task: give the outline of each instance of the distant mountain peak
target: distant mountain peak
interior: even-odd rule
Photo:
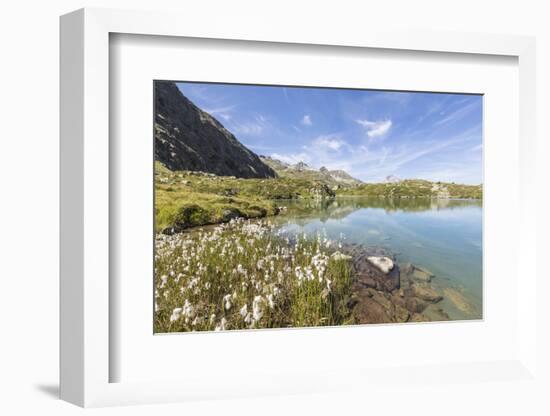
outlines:
[[[309,166],[304,162],[303,161],[299,161],[299,162],[293,165],[291,165],[291,168],[299,171],[308,170],[315,170]]]
[[[329,170],[327,167],[323,166],[318,170],[309,166],[303,161],[290,165],[277,159],[277,158],[269,156],[260,156],[263,162],[267,164],[276,171],[278,175],[283,176],[302,177],[322,182],[333,187],[347,187],[356,186],[362,184],[363,182],[353,177],[343,170]]]
[[[402,179],[401,179],[395,175],[387,175],[384,181],[386,183],[398,183],[402,181]]]
[[[339,182],[343,182],[345,183],[357,185],[362,183],[363,182],[353,177],[345,171],[343,170],[330,170],[329,173],[333,179],[334,179]]]

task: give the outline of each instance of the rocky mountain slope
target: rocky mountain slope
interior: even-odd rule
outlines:
[[[341,184],[352,186],[360,185],[363,182],[353,177],[343,170],[332,170],[328,171],[326,168],[322,167],[320,170],[321,172],[325,171],[335,181]]]
[[[209,114],[201,110],[182,94],[174,82],[155,81],[155,159],[171,170],[203,171],[221,176],[234,176],[240,178],[268,178],[277,176],[275,171],[260,160],[258,156],[239,142],[221,123]]]
[[[353,177],[343,170],[329,170],[325,167],[322,167],[318,170],[311,167],[302,161],[295,164],[289,164],[269,156],[260,156],[260,159],[274,170],[279,176],[283,177],[304,179],[321,182],[334,188],[359,186],[363,182]]]

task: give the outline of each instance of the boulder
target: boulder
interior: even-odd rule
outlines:
[[[372,297],[370,297],[365,293],[357,293],[358,300],[354,308],[354,314],[358,324],[363,324],[384,323],[388,323],[392,322],[391,317],[386,309]]]
[[[234,219],[238,218],[244,215],[236,208],[228,207],[222,210],[222,221],[227,222],[228,222],[233,219]]]
[[[370,256],[366,259],[374,265],[381,271],[385,274],[387,274],[393,269],[394,265],[393,261],[388,257],[378,256]]]
[[[384,249],[377,247],[370,247],[356,245],[349,247],[343,247],[341,251],[348,253],[352,256],[353,266],[357,276],[357,280],[362,286],[374,288],[380,291],[391,292],[400,287],[400,274],[399,267],[393,261],[390,254]],[[385,273],[380,268],[369,261],[369,257],[384,257],[389,259],[393,265],[392,269]]]

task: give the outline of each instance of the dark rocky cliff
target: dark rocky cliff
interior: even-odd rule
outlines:
[[[271,168],[261,161],[257,155],[243,145],[211,115],[201,110],[182,94],[174,82],[156,81],[154,85],[155,91],[155,158],[171,170],[183,170],[208,172],[221,176],[233,176],[241,178],[264,178],[275,177],[276,173]]]

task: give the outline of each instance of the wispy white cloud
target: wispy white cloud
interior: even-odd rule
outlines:
[[[479,168],[483,147],[480,143],[482,135],[480,118],[481,100],[468,96],[436,95],[409,93],[375,92],[339,95],[333,109],[331,101],[310,98],[307,94],[296,89],[281,87],[278,100],[284,107],[262,106],[261,100],[252,103],[247,95],[242,97],[232,87],[225,90],[207,85],[185,84],[184,88],[190,99],[222,122],[239,140],[258,153],[267,154],[288,163],[304,162],[313,167],[325,166],[329,169],[342,169],[364,181],[378,181],[391,174],[404,178],[423,177],[434,180],[479,181]],[[315,136],[321,124],[334,133]]]
[[[304,115],[301,121],[301,124],[307,126],[311,126],[313,123],[310,115],[306,114],[307,115]]]
[[[386,120],[374,121],[366,120],[359,120],[361,119],[355,121],[365,128],[367,132],[367,136],[370,138],[377,138],[385,135],[389,131],[392,126],[392,121],[388,119]]]
[[[407,169],[411,168],[416,171],[417,160],[445,150],[447,151],[455,145],[464,144],[475,140],[479,140],[479,126],[475,126],[457,135],[443,140],[435,138],[432,141],[421,144],[415,143],[409,143],[394,147],[385,147],[372,149],[367,146],[360,146],[355,148],[349,158],[345,163],[350,173],[356,175],[365,180],[382,180],[386,175],[399,173],[401,169]],[[440,180],[435,175],[431,179]]]
[[[221,118],[227,121],[231,119],[232,118],[232,114],[231,114],[234,110],[236,106],[232,105],[231,106],[227,106],[216,108],[205,108],[204,111],[217,118]]]
[[[234,134],[238,137],[239,135],[250,136],[261,136],[270,128],[270,124],[267,118],[260,114],[258,114],[246,120],[237,120],[237,118],[233,118],[229,120],[228,129]]]
[[[460,180],[469,183],[475,183],[478,172],[472,171],[471,166],[477,166],[476,163],[465,162],[459,166],[437,158],[428,163],[419,161],[426,160],[442,152],[448,152],[455,146],[465,146],[472,142],[479,140],[479,126],[475,126],[459,134],[444,139],[435,137],[428,142],[416,143],[403,143],[396,146],[381,146],[375,143],[361,144],[354,145],[345,140],[341,134],[330,134],[316,137],[293,153],[271,153],[272,157],[290,163],[295,163],[303,161],[317,168],[324,166],[330,169],[342,169],[354,176],[366,181],[379,181],[392,174],[404,177],[417,178],[421,177],[434,180],[445,180],[452,179],[455,174],[455,181]],[[419,171],[418,166],[429,166]]]
[[[480,144],[473,146],[468,150],[471,152],[475,152],[482,151],[483,149],[483,144]]]
[[[432,117],[436,115],[436,114],[440,114],[441,116],[443,109],[444,111],[445,106],[448,101],[448,98],[443,98],[438,101],[435,102],[435,103],[428,107],[424,114],[419,117],[418,122],[418,123],[422,123],[423,121]]]
[[[236,122],[231,130],[235,134],[250,135],[254,136],[261,135],[264,130],[264,126],[258,123],[252,122],[243,122],[245,123]]]
[[[258,144],[252,143],[247,143],[243,142],[243,146],[244,145],[250,149],[263,154],[264,152],[269,151],[275,151],[279,149],[278,147],[274,146],[256,145]]]
[[[363,104],[369,106],[374,106],[385,103],[392,105],[405,106],[410,103],[414,96],[414,93],[406,92],[388,91],[372,93],[365,96],[365,99],[363,100]]]
[[[286,163],[293,164],[300,162],[310,163],[312,159],[310,154],[306,152],[299,152],[295,153],[284,154],[278,153],[272,153],[271,156],[272,158],[277,159]]]
[[[288,92],[286,87],[282,87],[282,89],[281,89],[285,97],[288,103],[290,101],[289,98]]]
[[[434,127],[446,125],[458,121],[462,119],[471,112],[475,109],[479,107],[481,101],[475,100],[468,104],[461,107],[457,109],[446,115],[442,118],[433,123]]]
[[[339,137],[334,135],[322,135],[313,140],[309,147],[319,148],[337,151],[338,150],[348,144]]]
[[[349,149],[350,145],[337,134],[327,134],[318,136],[313,139],[294,152],[286,153],[272,153],[271,156],[284,162],[293,164],[302,161],[318,168],[325,166],[329,168],[334,165],[334,162],[341,160],[344,153]]]

